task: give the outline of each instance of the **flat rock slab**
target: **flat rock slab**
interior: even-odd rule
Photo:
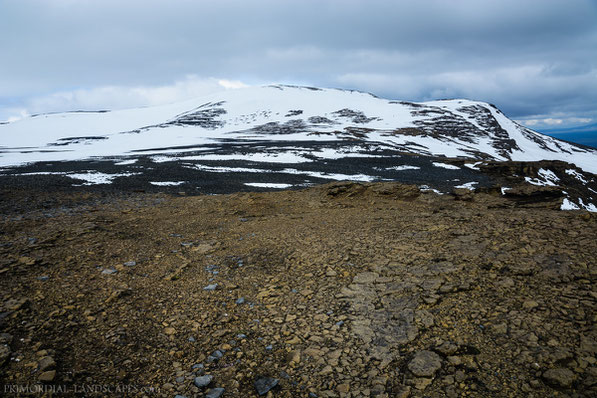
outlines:
[[[213,388],[208,391],[205,396],[207,398],[218,398],[222,396],[224,394],[225,390],[224,388]]]
[[[413,359],[408,363],[408,368],[415,376],[422,377],[433,377],[437,371],[441,368],[441,359],[437,353],[427,350],[423,350],[416,353]]]

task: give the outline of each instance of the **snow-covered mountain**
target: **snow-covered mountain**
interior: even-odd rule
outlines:
[[[38,161],[82,160],[97,157],[131,156],[137,154],[180,154],[197,151],[221,142],[241,141],[288,142],[300,147],[300,141],[342,141],[361,140],[369,144],[417,154],[478,159],[511,160],[561,160],[572,163],[589,172],[597,173],[597,150],[568,143],[540,134],[514,123],[491,104],[466,100],[447,100],[416,103],[385,100],[366,93],[342,90],[284,86],[269,86],[232,90],[170,105],[113,111],[55,113],[38,115],[0,126],[0,165],[9,166]],[[272,161],[286,155],[299,160],[304,156],[318,156],[317,152],[306,152],[290,147],[283,156],[278,150],[270,156]]]
[[[298,184],[279,176],[302,175],[306,184],[332,179],[373,180],[410,180],[402,177],[415,170],[421,176],[426,166],[436,167],[429,177],[432,181],[440,170],[468,169],[441,162],[443,158],[466,158],[469,170],[474,171],[480,161],[524,161],[559,160],[576,165],[579,172],[597,173],[597,150],[551,138],[521,126],[509,119],[492,104],[461,99],[415,103],[382,99],[366,93],[344,90],[275,85],[226,91],[196,99],[168,105],[113,111],[82,111],[37,115],[9,123],[0,124],[0,174],[60,174],[89,183],[105,183],[120,178],[137,176],[171,163],[188,170],[206,173],[267,174],[276,181],[258,182],[244,181],[245,186],[284,187]],[[175,181],[163,181],[168,173],[153,176],[153,185],[186,184],[191,179],[188,175]],[[466,176],[440,176],[454,186],[483,183],[479,181],[462,181]],[[107,163],[117,167],[106,170]]]

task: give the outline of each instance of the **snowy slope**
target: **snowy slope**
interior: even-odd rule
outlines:
[[[516,124],[490,104],[465,100],[453,100],[412,103],[384,100],[368,94],[354,91],[285,86],[267,86],[226,91],[201,98],[169,105],[114,111],[61,113],[40,115],[0,125],[0,167],[13,167],[32,162],[78,160],[101,158],[133,158],[139,155],[161,155],[155,160],[185,159],[185,153],[197,160],[203,150],[211,151],[206,157],[219,158],[213,151],[219,143],[242,142],[264,142],[264,151],[260,154],[233,154],[228,157],[257,161],[299,163],[312,157],[333,158],[359,155],[362,142],[398,151],[427,155],[493,160],[561,160],[575,164],[585,171],[597,174],[597,151],[567,143],[535,132]],[[301,142],[356,141],[352,149],[315,151],[301,147]],[[268,143],[287,143],[273,151],[268,149]]]

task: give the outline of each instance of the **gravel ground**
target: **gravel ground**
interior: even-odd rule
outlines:
[[[152,193],[85,190],[63,191],[4,189],[1,202],[0,287],[0,383],[6,396],[18,396],[18,388],[39,391],[57,391],[67,396],[180,396],[361,397],[555,396],[588,397],[597,395],[596,278],[597,216],[583,211],[555,211],[552,197],[529,202],[486,193],[458,192],[453,195],[422,194],[416,186],[387,183],[366,184],[336,183],[293,191],[187,196]]]

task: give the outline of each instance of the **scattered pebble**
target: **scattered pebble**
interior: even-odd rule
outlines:
[[[108,269],[103,269],[101,273],[104,274],[109,275],[116,274],[118,271],[114,268],[106,268]]]

